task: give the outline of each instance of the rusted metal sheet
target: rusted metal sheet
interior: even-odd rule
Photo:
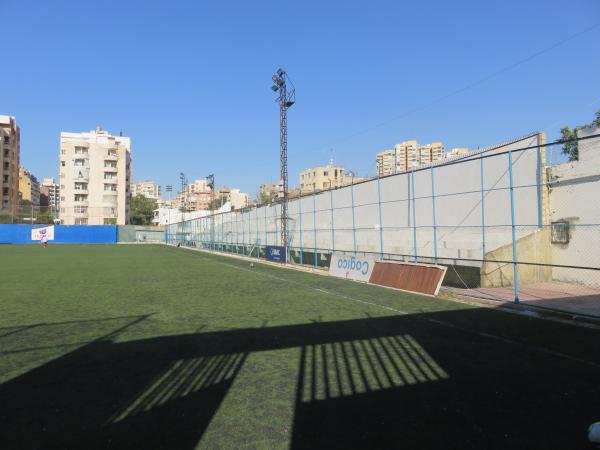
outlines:
[[[442,266],[408,263],[384,261],[376,261],[369,283],[375,284],[403,290],[435,296],[438,292],[446,272],[446,267]]]

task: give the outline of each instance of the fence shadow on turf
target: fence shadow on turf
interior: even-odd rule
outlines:
[[[594,401],[588,397],[600,372],[597,365],[585,366],[566,359],[544,357],[480,334],[465,332],[463,327],[484,323],[489,327],[495,319],[492,312],[476,309],[444,312],[178,335],[121,342],[112,341],[118,332],[111,333],[0,385],[0,440],[3,448],[139,448],[192,449],[197,445],[250,353],[280,349],[299,348],[298,372],[279,374],[287,382],[297,384],[290,448],[420,448],[424,449],[453,448],[517,448],[516,442],[529,443],[529,448],[577,448],[582,441],[577,434],[593,412]],[[578,384],[569,386],[569,396],[564,396],[564,379],[578,379]],[[592,343],[580,349],[582,356],[594,355]]]

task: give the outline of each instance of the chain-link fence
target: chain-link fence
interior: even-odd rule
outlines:
[[[545,143],[545,135],[536,133],[517,140],[411,171],[374,179],[337,189],[314,193],[289,201],[287,222],[289,231],[288,262],[327,269],[332,253],[369,254],[379,258],[410,262],[442,264],[448,267],[445,285],[459,293],[507,301],[521,301],[558,309],[576,308],[585,313],[600,315],[600,210],[598,199],[600,188],[600,131],[592,130],[578,139],[579,160],[570,162],[561,152],[562,142]],[[282,245],[280,236],[281,216],[280,205],[274,204],[171,224],[167,228],[167,242],[254,257],[264,257],[266,245]],[[550,154],[554,165],[548,164]]]

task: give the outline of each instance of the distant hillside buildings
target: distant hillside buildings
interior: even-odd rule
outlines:
[[[134,197],[138,195],[141,195],[149,199],[159,200],[161,195],[161,187],[153,182],[151,181],[143,181],[139,183],[132,183],[130,186],[131,196]]]

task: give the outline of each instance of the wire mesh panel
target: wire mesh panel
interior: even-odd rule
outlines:
[[[532,134],[524,138],[430,166],[322,192],[311,193],[289,201],[288,214],[289,243],[281,243],[281,205],[275,203],[168,225],[166,234],[168,242],[214,249],[245,255],[263,256],[266,245],[289,245],[292,263],[326,267],[333,252],[369,254],[386,259],[440,263],[448,266],[446,284],[475,292],[479,295],[511,301],[520,298],[524,301],[549,300],[554,305],[562,298],[585,298],[600,304],[600,209],[597,205],[597,196],[600,191],[600,132],[596,129],[580,131],[578,159],[570,161],[560,153],[562,142],[546,144],[544,134]]]

